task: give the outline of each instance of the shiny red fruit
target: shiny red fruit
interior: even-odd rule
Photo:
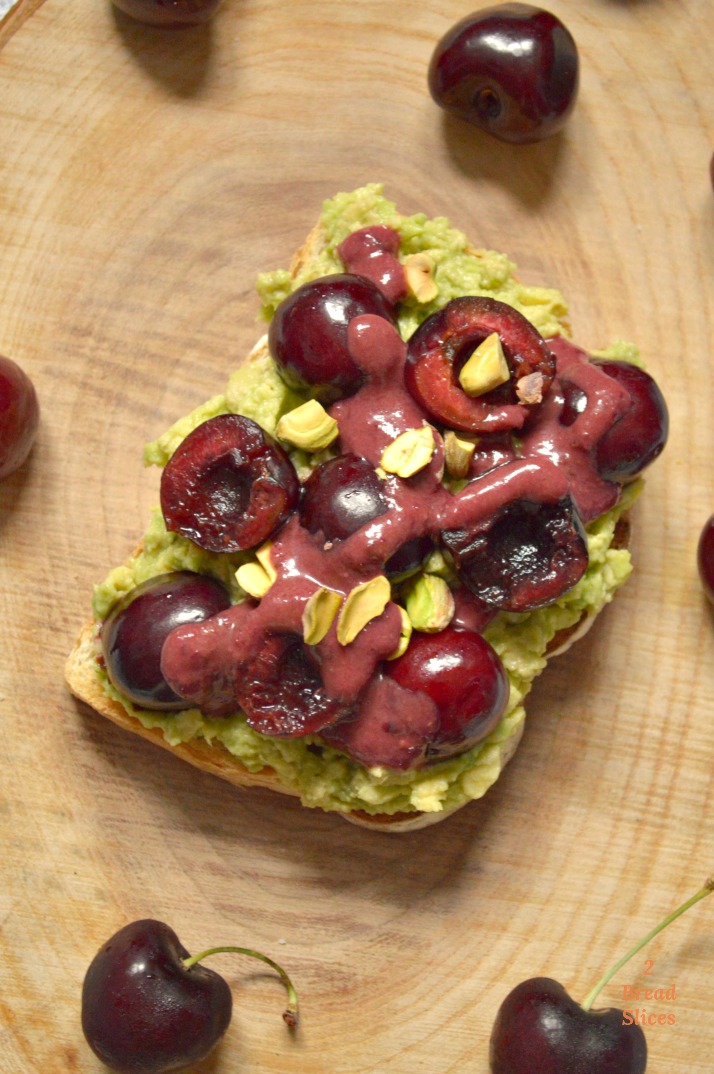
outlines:
[[[697,552],[697,559],[700,578],[707,598],[714,604],[714,513],[706,522],[700,535]]]
[[[451,429],[480,433],[499,432],[522,427],[534,405],[519,402],[515,386],[521,380],[535,374],[539,379],[539,395],[544,397],[552,382],[555,370],[555,359],[546,342],[523,315],[507,303],[486,296],[464,296],[452,300],[422,323],[409,340],[404,377],[407,390],[435,421]],[[471,397],[463,390],[458,379],[459,371],[472,352],[493,332],[499,335],[512,377],[509,383],[478,397]]]
[[[88,968],[82,988],[82,1028],[88,1043],[100,1060],[119,1074],[160,1074],[185,1068],[204,1059],[227,1030],[232,1014],[232,994],[227,982],[217,973],[198,964],[186,969],[183,960],[190,957],[173,930],[160,921],[144,919],[125,926],[103,945]]]
[[[525,980],[510,992],[499,1009],[490,1040],[490,1074],[645,1074],[647,1056],[646,1038],[640,1026],[630,1022],[619,1009],[585,1010],[572,999],[561,984],[547,977]]]
[[[161,671],[161,656],[164,643],[170,632],[178,626],[198,623],[231,606],[230,594],[216,578],[187,571],[165,573],[147,580],[130,591],[112,610],[102,625],[101,638],[107,672],[114,686],[134,703],[148,709],[182,709],[187,703],[170,688]]]
[[[33,383],[24,371],[12,360],[0,355],[0,480],[15,472],[25,461],[34,443],[39,423],[40,412],[38,398]]]
[[[522,3],[508,3],[485,8],[468,15],[451,28],[438,43],[432,57],[427,81],[432,97],[441,107],[505,141],[519,143],[539,141],[563,127],[574,107],[579,83],[579,57],[573,37],[559,19],[548,11]]]
[[[204,23],[211,19],[219,8],[222,0],[112,0],[116,7],[139,22],[170,29],[184,28]]]
[[[268,539],[285,521],[297,504],[300,492],[299,480],[288,455],[257,423],[240,414],[223,414],[207,420],[197,427],[182,441],[163,471],[160,492],[161,506],[167,529],[179,533],[208,551],[227,553],[251,549]]]
[[[438,715],[438,728],[430,737],[427,747],[427,756],[433,758],[446,756],[463,751],[488,735],[503,715],[509,696],[509,685],[505,670],[493,647],[477,632],[449,627],[435,634],[414,633],[404,654],[386,665],[386,674],[401,687],[418,694],[425,694],[435,704]]]
[[[634,364],[623,361],[607,360],[595,360],[599,367],[629,392],[631,400],[630,407],[603,436],[596,447],[596,460],[599,474],[612,481],[625,482],[635,477],[655,460],[664,448],[668,437],[669,427],[668,410],[662,393],[654,379],[644,370]]]

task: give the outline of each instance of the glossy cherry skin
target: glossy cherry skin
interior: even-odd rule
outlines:
[[[14,472],[25,462],[34,443],[39,423],[40,412],[38,398],[33,383],[24,371],[12,360],[0,354],[0,481]]]
[[[485,8],[463,18],[444,35],[433,53],[428,74],[429,89],[436,103],[446,110],[507,142],[522,143],[538,141],[560,130],[569,117],[576,101],[579,79],[579,61],[577,49],[571,34],[558,18],[549,12],[524,3],[507,3]]]
[[[351,454],[343,454],[327,461],[316,468],[304,484],[299,509],[301,524],[313,534],[331,542],[344,540],[370,522],[386,513],[388,505],[381,491],[381,482],[374,468],[367,459]],[[406,541],[385,563],[385,572],[390,579],[402,578],[418,570],[433,548],[433,541],[427,536]]]
[[[548,391],[555,372],[555,359],[546,342],[524,316],[509,304],[484,296],[466,296],[453,299],[423,322],[409,339],[404,375],[405,385],[412,396],[427,412],[433,420],[451,429],[480,433],[501,432],[522,427],[532,407],[518,400],[514,387],[519,380],[533,374],[540,375],[542,396]],[[498,333],[509,366],[511,382],[479,397],[469,397],[457,380],[460,368],[473,351],[492,333]]]
[[[320,278],[299,287],[280,304],[272,319],[268,336],[270,352],[282,377],[291,388],[307,392],[326,403],[354,393],[365,379],[349,350],[347,328],[353,318],[367,314],[393,319],[393,308],[376,285],[366,278],[350,273],[341,273]]]
[[[697,549],[697,561],[700,578],[705,593],[710,602],[714,605],[714,513],[706,522],[701,532]]]
[[[524,981],[513,989],[501,1004],[490,1038],[490,1074],[645,1074],[647,1050],[644,1032],[638,1024],[623,1024],[623,1012],[614,1008],[586,1011],[571,998],[561,984],[551,979],[541,977]]]
[[[181,442],[162,473],[160,493],[162,511],[167,529],[178,532],[203,548],[215,552],[235,552],[255,548],[269,538],[285,521],[298,503],[300,484],[292,463],[284,449],[252,419],[238,414],[223,414],[207,420],[196,428]]]
[[[200,622],[231,606],[230,596],[224,586],[214,578],[188,571],[164,573],[132,589],[112,610],[102,625],[101,635],[104,657],[109,678],[118,690],[136,704],[148,709],[182,709],[187,704],[169,686],[161,671],[161,655],[164,641],[176,626]]]
[[[134,19],[145,24],[171,29],[176,29],[194,26],[207,22],[212,18],[220,6],[222,0],[113,0],[114,5],[120,10]]]
[[[442,531],[441,539],[450,554],[462,581],[487,607],[511,612],[524,612],[553,603],[579,581],[588,566],[587,538],[582,523],[570,498],[550,504],[525,499],[512,502],[482,524],[467,530]]]
[[[596,448],[597,469],[604,478],[623,483],[635,477],[655,460],[666,444],[669,428],[668,410],[662,393],[654,379],[645,371],[632,363],[610,360],[606,361],[596,360],[597,364],[610,376],[627,389],[631,397],[631,406],[603,436]]]
[[[182,961],[190,957],[173,930],[159,920],[147,919],[129,923],[102,946],[88,968],[82,988],[82,1028],[88,1043],[100,1060],[119,1074],[156,1074],[183,1069],[207,1056],[229,1026],[232,1013],[232,994],[227,982],[217,973],[197,963],[187,970]]]
[[[472,631],[448,627],[435,634],[413,632],[408,648],[402,656],[386,665],[385,673],[403,688],[427,695],[436,705],[439,720],[436,732],[431,735],[426,752],[429,758],[439,758],[463,751],[488,735],[503,715],[509,697],[509,685],[505,670],[495,651],[482,635]]]

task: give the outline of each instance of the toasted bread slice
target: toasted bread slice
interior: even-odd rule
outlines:
[[[107,680],[100,641],[101,617],[96,616],[83,628],[66,664],[65,678],[72,693],[102,716],[167,750],[201,770],[209,772],[239,787],[258,786],[301,798],[305,804],[335,811],[353,824],[383,832],[404,832],[418,829],[442,820],[482,793],[493,783],[515,752],[523,732],[523,720],[514,720],[506,732],[494,733],[483,745],[488,754],[488,776],[477,791],[421,809],[413,800],[405,810],[399,800],[381,810],[379,797],[350,803],[338,801],[325,804],[306,795],[298,782],[287,777],[279,764],[256,762],[253,756],[249,766],[216,735],[198,733],[182,740],[167,732],[164,724],[123,701]],[[542,655],[542,667],[553,656],[565,652],[591,626],[602,607],[611,599],[614,586],[591,605],[571,613],[566,622],[552,631]],[[305,278],[317,274],[313,268],[320,263],[330,238],[321,219],[292,259],[289,277],[295,286]],[[615,519],[607,544],[608,551],[623,551],[629,543],[629,527],[625,510]],[[262,337],[246,360],[248,364],[269,362],[267,338]],[[466,243],[461,256],[480,258],[483,254]],[[564,334],[566,330],[565,310],[557,314]],[[136,560],[136,554],[127,564],[128,571]]]

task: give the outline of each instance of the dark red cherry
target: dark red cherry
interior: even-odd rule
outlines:
[[[526,318],[510,305],[489,297],[467,296],[452,300],[422,323],[409,340],[405,370],[405,384],[411,395],[435,421],[451,429],[480,433],[497,432],[522,427],[533,404],[519,401],[516,392],[517,383],[532,375],[537,375],[539,397],[545,396],[555,374],[555,359],[544,340]],[[469,397],[457,380],[460,368],[477,347],[492,333],[498,333],[511,373],[511,383],[479,397]]]
[[[24,463],[29,454],[35,439],[39,423],[40,413],[38,399],[33,383],[24,371],[12,360],[0,355],[0,481],[14,472]]]
[[[136,704],[149,709],[181,709],[186,704],[169,686],[161,672],[161,652],[168,634],[179,625],[200,622],[231,606],[230,594],[221,583],[212,577],[187,571],[162,574],[150,579],[131,590],[112,610],[102,625],[101,638],[107,673],[117,689]]]
[[[316,468],[304,484],[299,510],[302,525],[312,533],[329,542],[342,541],[388,511],[388,504],[382,493],[382,484],[372,464],[365,458],[351,454],[344,454],[327,461]],[[405,543],[386,561],[385,572],[389,578],[403,577],[417,570],[433,549],[433,542],[429,536],[413,538]]]
[[[203,1059],[225,1033],[232,1016],[232,997],[230,987],[220,975],[200,965],[187,969],[183,961],[190,957],[173,930],[158,920],[146,919],[125,926],[103,945],[88,968],[82,988],[82,1028],[88,1043],[100,1060],[119,1074],[155,1074],[182,1069]]]
[[[467,16],[454,25],[438,43],[432,57],[428,74],[429,89],[436,103],[446,110],[507,142],[524,143],[540,140],[562,128],[572,112],[577,96],[579,77],[579,57],[573,37],[560,20],[548,11],[522,3],[507,3],[482,9]]]
[[[291,388],[307,392],[326,403],[356,392],[363,380],[363,373],[353,359],[348,346],[347,326],[353,318],[367,314],[381,316],[393,322],[393,309],[378,287],[368,279],[349,273],[343,273],[320,278],[301,286],[285,299],[277,309],[271,322],[268,336],[270,352],[282,377]]]
[[[194,26],[206,22],[212,18],[220,6],[222,0],[113,0],[114,5],[120,10],[139,22],[169,29],[176,29]]]
[[[706,522],[701,532],[697,549],[697,561],[700,578],[707,598],[714,604],[714,513]]]
[[[297,737],[316,732],[346,714],[345,705],[331,697],[325,691],[319,664],[314,648],[305,644],[300,635],[274,632],[265,635],[259,651],[251,661],[240,668],[236,683],[236,694],[250,725],[262,734],[279,737]]]
[[[429,739],[426,752],[429,758],[439,758],[463,751],[488,735],[502,717],[509,697],[509,683],[504,667],[492,646],[477,632],[448,627],[436,634],[413,633],[408,647],[403,655],[385,665],[385,674],[406,690],[429,697],[435,705],[438,713],[438,727]]]
[[[490,1074],[644,1074],[647,1058],[647,1046],[642,1024],[659,1025],[675,1020],[671,1012],[655,1012],[639,1006],[637,994],[633,998],[633,1007],[623,1010],[612,1008],[593,1010],[592,1006],[604,987],[640,950],[686,911],[714,891],[714,878],[708,878],[702,887],[642,938],[601,977],[580,1005],[572,999],[561,984],[549,978],[537,977],[522,982],[508,994],[499,1008],[490,1039]]]
[[[646,371],[628,362],[609,360],[596,360],[598,365],[629,392],[632,404],[600,440],[596,449],[596,459],[599,472],[606,479],[622,482],[632,479],[653,462],[666,444],[669,426],[668,411],[664,398],[656,382]]]
[[[281,526],[298,502],[300,484],[289,456],[257,423],[242,415],[224,414],[207,420],[191,432],[179,446],[163,471],[161,483],[161,506],[167,528],[189,538],[201,547],[214,552],[236,552],[256,547],[266,540]]]
[[[647,1055],[646,1039],[642,1027],[623,1018],[623,1011],[618,1009],[586,1010],[570,997],[562,985],[549,978],[540,977],[524,981],[510,992],[499,1009],[490,1039],[490,1074],[645,1074]]]
[[[582,523],[570,499],[550,504],[525,499],[512,502],[482,524],[467,530],[445,530],[441,537],[463,582],[485,605],[502,610],[521,612],[548,605],[556,600],[576,584],[588,567],[587,541]]]
[[[388,508],[381,491],[381,482],[372,464],[365,458],[352,454],[343,454],[318,466],[305,482],[299,508],[300,519],[303,526],[313,534],[322,534],[326,541],[343,540],[374,519],[385,514]]]

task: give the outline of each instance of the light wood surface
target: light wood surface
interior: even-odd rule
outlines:
[[[440,114],[425,90],[425,69],[437,38],[470,7],[448,0],[427,3],[228,0],[210,27],[178,33],[151,31],[115,14],[105,0],[27,0],[0,31],[0,346],[33,376],[44,408],[41,430],[29,464],[0,487],[1,724],[0,1065],[4,1074],[99,1074],[80,1031],[79,994],[85,967],[101,942],[131,918],[155,915],[171,924],[190,951],[218,943],[251,944],[282,960],[302,993],[303,1026],[294,1042],[284,1029],[281,984],[230,955],[212,961],[235,988],[235,1018],[222,1047],[195,1074],[486,1074],[489,1030],[501,998],[522,978],[550,974],[582,998],[600,973],[714,870],[711,806],[714,772],[714,620],[697,583],[695,549],[700,527],[714,508],[712,390],[714,200],[707,171],[714,143],[710,0],[586,0],[552,3],[581,46],[582,82],[578,107],[564,135],[533,147],[508,147]],[[69,698],[62,679],[63,661],[88,610],[91,586],[131,550],[157,495],[157,472],[142,469],[141,448],[180,414],[216,391],[259,334],[254,279],[259,271],[283,265],[312,225],[324,197],[378,179],[403,210],[447,215],[479,244],[508,251],[525,281],[560,286],[569,300],[575,338],[588,348],[633,338],[669,399],[672,437],[635,511],[635,574],[586,639],[537,683],[523,744],[507,772],[484,801],[427,831],[393,838],[364,832],[268,792],[241,793],[99,719]],[[640,1004],[653,1013],[674,1013],[675,1024],[648,1028],[651,1074],[710,1074],[714,1044],[714,899],[695,908],[608,985],[603,1003],[623,1006],[622,986],[676,986],[676,1000]]]

